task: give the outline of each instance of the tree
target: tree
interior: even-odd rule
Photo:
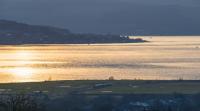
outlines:
[[[45,111],[45,109],[43,105],[38,103],[36,99],[34,97],[27,95],[8,95],[8,96],[1,100],[0,105],[0,109],[1,109],[0,111]]]

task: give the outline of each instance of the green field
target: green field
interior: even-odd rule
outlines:
[[[67,94],[168,94],[173,93],[192,94],[199,93],[200,91],[200,81],[155,81],[135,80],[129,80],[113,81],[85,80],[77,80],[75,81],[50,81],[46,82],[28,83],[12,83],[0,84],[0,93],[26,93],[37,92],[41,92],[45,93],[49,95],[61,96]],[[98,87],[93,87],[98,84],[109,84],[108,86]]]

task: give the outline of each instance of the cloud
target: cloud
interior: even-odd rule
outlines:
[[[0,0],[0,9],[1,9],[5,6],[4,2],[6,1],[4,0]]]
[[[5,0],[0,0],[0,20],[2,16],[3,11],[4,13],[4,10],[5,2],[4,4]]]
[[[164,33],[178,33],[185,32],[189,31],[191,33],[195,32],[199,32],[200,18],[199,12],[200,8],[199,4],[199,0],[0,0],[0,18],[10,19],[28,23],[33,24],[51,25],[55,26],[68,28],[76,32],[88,32],[107,33],[111,32],[116,33],[126,33],[138,30],[143,32],[150,33],[158,31]]]

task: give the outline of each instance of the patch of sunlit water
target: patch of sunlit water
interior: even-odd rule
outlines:
[[[50,78],[53,80],[66,80],[89,79],[107,79],[111,76],[114,76],[115,79],[176,79],[180,78],[189,79],[200,79],[200,38],[196,37],[152,37],[142,37],[145,39],[151,41],[147,43],[109,44],[103,44],[81,45],[47,45],[25,46],[0,46],[0,82],[4,82],[41,81],[47,80]]]
[[[12,74],[13,76],[21,78],[29,78],[33,75],[34,71],[34,69],[25,67],[20,67],[22,68],[19,67],[15,67],[17,68],[11,68],[8,72]]]

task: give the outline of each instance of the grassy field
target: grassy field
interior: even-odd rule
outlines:
[[[156,81],[136,80],[132,80],[110,81],[86,80],[79,80],[75,81],[50,81],[46,82],[30,83],[12,83],[0,84],[0,93],[26,93],[37,92],[41,92],[45,93],[49,95],[56,95],[75,94],[165,94],[176,93],[191,94],[200,93],[200,81]],[[100,85],[100,87],[95,87],[95,85]],[[105,85],[108,84],[110,85]]]

